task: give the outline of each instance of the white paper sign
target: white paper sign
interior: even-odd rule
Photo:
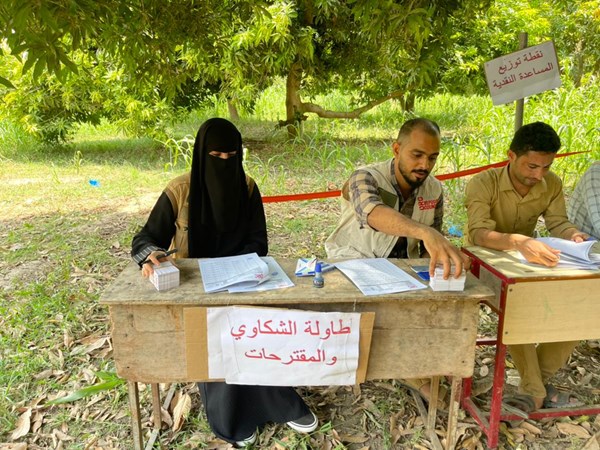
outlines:
[[[487,82],[494,105],[504,104],[532,95],[556,88],[561,86],[559,67],[553,41],[547,42],[520,50],[485,63],[485,70]]]
[[[228,383],[240,384],[280,386],[315,385],[351,385],[356,383],[356,371],[358,367],[360,327],[360,313],[327,313],[293,310],[262,308],[223,307],[207,309],[209,366],[209,378],[224,378]]]

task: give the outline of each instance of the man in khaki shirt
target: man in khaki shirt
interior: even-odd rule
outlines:
[[[538,220],[542,216],[547,229],[552,236],[580,242],[590,237],[568,221],[560,177],[550,171],[550,167],[560,146],[560,139],[551,126],[541,122],[536,122],[524,126],[516,132],[508,152],[509,166],[488,170],[473,177],[467,185],[465,201],[468,217],[466,245],[477,245],[498,250],[517,250],[530,262],[552,267],[557,264],[559,251],[533,238]],[[572,394],[557,391],[548,381],[566,362],[578,341],[553,343],[514,345],[508,347],[521,379],[519,394],[505,399],[506,403],[528,412],[544,407],[563,407],[576,406],[580,404]]]

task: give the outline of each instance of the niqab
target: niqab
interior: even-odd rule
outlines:
[[[189,203],[188,244],[190,257],[202,257],[229,256],[239,241],[243,239],[246,223],[246,216],[248,204],[248,189],[242,163],[242,145],[241,134],[231,122],[221,118],[213,118],[204,122],[198,131],[194,145],[191,172]],[[236,155],[225,159],[209,155],[210,150],[228,153],[236,151]]]

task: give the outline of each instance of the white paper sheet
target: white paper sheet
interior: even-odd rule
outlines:
[[[369,259],[354,259],[336,263],[336,267],[344,273],[361,291],[366,296],[400,292],[412,290],[425,289],[427,286],[421,283],[404,271],[386,259],[382,258],[371,258]]]
[[[267,280],[259,284],[254,283],[248,286],[244,284],[237,284],[228,288],[229,292],[239,292],[262,291],[285,288],[294,286],[294,284],[273,257],[261,257],[261,260],[267,264],[269,275]]]
[[[559,268],[580,269],[593,269],[600,268],[600,254],[597,252],[600,245],[597,241],[587,241],[579,243],[572,241],[559,238],[549,237],[542,237],[535,240],[543,242],[551,247],[561,251],[559,262],[555,267]],[[527,264],[537,265],[539,264],[529,263],[521,253],[519,253],[520,259]]]
[[[255,253],[250,254],[227,257],[204,259],[198,260],[205,292],[217,292],[226,290],[233,285],[240,284],[248,288],[257,286],[268,278],[269,274],[269,269],[267,264]]]
[[[209,374],[210,378],[225,378],[228,383],[259,385],[290,386],[303,385],[355,385],[359,353],[360,313],[328,313],[266,308],[220,307],[207,309],[208,328]]]

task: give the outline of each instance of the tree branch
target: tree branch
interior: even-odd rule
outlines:
[[[363,106],[353,110],[344,112],[326,110],[320,106],[312,103],[301,103],[301,112],[311,112],[322,118],[338,118],[355,119],[365,112],[393,98],[401,98],[405,92],[398,90],[387,95],[371,101]]]

